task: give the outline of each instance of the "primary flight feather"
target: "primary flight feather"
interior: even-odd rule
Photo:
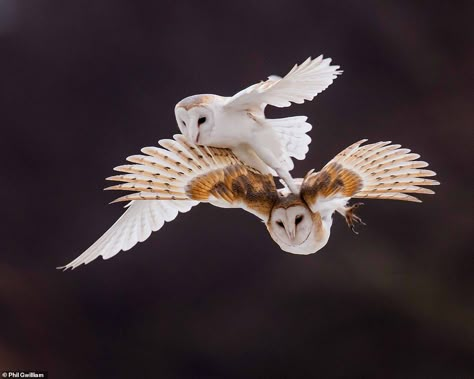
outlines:
[[[285,251],[296,254],[311,254],[324,247],[329,238],[334,211],[342,214],[351,228],[361,219],[353,213],[357,206],[347,206],[350,198],[391,199],[409,201],[420,201],[413,194],[431,194],[435,192],[423,187],[440,184],[428,178],[436,173],[424,168],[429,164],[418,160],[420,156],[387,141],[364,145],[365,139],[346,148],[318,172],[310,171],[304,178],[295,180],[297,195],[285,188],[277,189],[272,174],[263,173],[241,161],[230,149],[208,147],[189,142],[183,135],[177,135],[172,139],[158,141],[161,147],[149,147],[142,149],[143,155],[135,155],[126,159],[133,164],[119,166],[114,169],[122,174],[107,178],[120,183],[107,189],[130,191],[130,194],[121,197],[115,201],[130,201],[124,214],[106,233],[81,255],[62,268],[66,269],[89,263],[100,256],[106,259],[131,248],[138,242],[142,242],[168,222],[176,218],[179,212],[186,212],[201,202],[224,208],[241,208],[263,220],[272,239]]]

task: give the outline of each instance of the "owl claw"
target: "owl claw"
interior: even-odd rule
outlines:
[[[346,221],[351,230],[356,234],[360,234],[355,230],[355,225],[357,224],[366,225],[359,216],[358,216],[354,213],[356,209],[360,207],[362,205],[364,205],[364,203],[356,203],[351,206],[345,208],[345,215]]]

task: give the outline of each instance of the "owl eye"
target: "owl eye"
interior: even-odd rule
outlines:
[[[298,225],[303,219],[303,215],[298,215],[295,219],[295,225]]]
[[[206,123],[206,117],[200,117],[198,120],[198,125],[200,125],[204,123],[205,121]]]
[[[281,227],[283,228],[284,226],[283,222],[279,220],[280,221],[276,221],[276,224]]]
[[[183,120],[182,122],[183,126],[187,127],[186,126],[186,124]]]

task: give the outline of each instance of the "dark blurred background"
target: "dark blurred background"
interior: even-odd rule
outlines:
[[[472,2],[324,1],[245,1],[221,2],[101,0],[87,1],[38,1],[0,0],[0,118],[3,161],[2,188],[2,247],[0,265],[0,369],[48,369],[52,378],[282,377],[449,378],[474,377],[474,355],[472,162],[474,108]],[[434,196],[424,196],[424,204],[368,201],[360,213],[367,225],[355,236],[337,215],[329,244],[315,255],[297,256],[281,252],[258,219],[240,210],[226,210],[203,205],[183,215],[131,251],[65,273],[54,269],[78,256],[123,213],[119,205],[107,206],[116,194],[102,191],[105,177],[128,156],[177,132],[172,108],[183,97],[198,93],[229,95],[272,74],[285,74],[293,64],[323,53],[341,66],[345,73],[311,103],[270,111],[270,115],[308,115],[313,127],[311,148],[306,160],[298,163],[293,174],[301,177],[309,168],[319,168],[345,146],[359,139],[391,140],[419,152],[443,182]]]

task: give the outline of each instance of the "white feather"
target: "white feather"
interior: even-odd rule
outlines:
[[[109,259],[120,252],[129,250],[139,242],[143,242],[150,236],[152,232],[159,230],[165,223],[175,219],[180,211],[183,213],[188,211],[199,202],[193,200],[177,201],[166,200],[160,201],[145,201],[133,201],[122,216],[91,246],[83,253],[71,262],[59,269],[73,269],[83,264],[87,264],[101,256],[105,259]]]
[[[311,138],[306,134],[312,127],[306,122],[307,118],[303,116],[292,117],[273,120],[265,117],[264,110],[267,105],[286,107],[294,103],[302,103],[306,100],[311,100],[318,94],[326,89],[342,71],[336,66],[330,66],[331,59],[320,56],[313,60],[309,58],[300,65],[295,65],[291,71],[283,78],[273,75],[269,76],[267,81],[254,84],[231,97],[224,97],[211,94],[190,96],[180,101],[175,108],[176,119],[181,132],[191,141],[201,145],[232,149],[241,160],[262,172],[268,172],[278,175],[286,182],[293,193],[298,193],[290,172],[294,166],[292,158],[301,160],[305,158]]]
[[[295,117],[291,117],[279,119],[267,119],[266,121],[276,132],[281,142],[284,153],[290,157],[293,157],[299,160],[303,160],[309,150],[309,146],[311,139],[306,133],[312,129],[312,126],[306,122],[307,118],[306,116],[297,116]],[[292,170],[294,166],[292,161],[290,159],[291,166],[288,170]]]
[[[310,57],[300,65],[295,65],[293,68],[285,77],[278,79],[274,76],[269,77],[267,81],[255,84],[239,92],[227,100],[226,106],[236,108],[245,108],[252,107],[263,109],[267,104],[278,107],[287,107],[291,105],[291,102],[301,104],[306,100],[311,101],[317,95],[329,87],[337,76],[342,73],[337,66],[330,66],[331,58],[324,59],[321,55],[312,61]]]

